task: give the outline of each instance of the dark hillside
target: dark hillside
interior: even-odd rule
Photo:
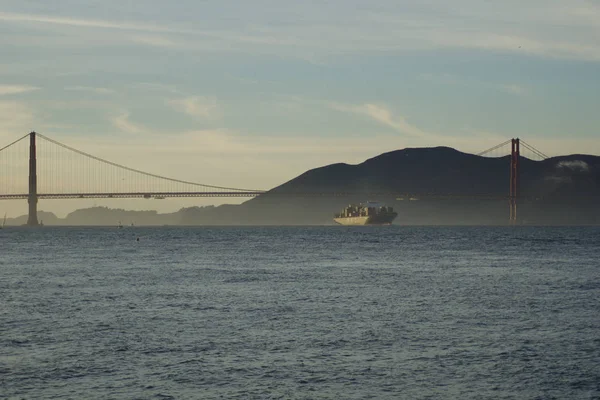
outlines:
[[[235,224],[332,224],[332,214],[349,203],[372,201],[380,201],[394,207],[400,214],[395,223],[426,224],[503,224],[507,222],[508,207],[507,200],[509,181],[509,157],[488,158],[460,152],[449,147],[411,148],[385,153],[357,165],[334,164],[310,170],[262,195],[239,206],[216,207],[208,212],[187,214],[184,223]],[[600,223],[598,200],[600,196],[600,157],[587,155],[568,155],[537,161],[521,158],[520,211],[521,221],[538,224],[571,223],[577,224]]]

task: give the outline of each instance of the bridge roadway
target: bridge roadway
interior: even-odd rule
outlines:
[[[256,197],[268,191],[247,191],[231,192],[222,191],[220,192],[133,192],[111,193],[38,193],[36,197],[40,200],[45,199],[89,199],[108,198],[123,199],[128,198],[151,199],[210,197],[216,198],[221,197]],[[511,195],[475,194],[469,194],[465,195],[457,194],[447,194],[431,193],[413,194],[381,192],[282,192],[277,191],[273,192],[269,192],[269,195],[292,197],[352,197],[360,196],[366,199],[386,198],[393,197],[398,201],[412,201],[436,199],[444,199],[448,200],[459,199],[502,200],[506,200],[510,199]],[[29,195],[26,192],[21,194],[0,194],[0,200],[19,200],[28,199]],[[519,200],[538,200],[542,197],[533,197],[521,196]]]
[[[112,193],[37,193],[37,199],[82,199],[105,198],[134,198],[157,199],[161,199],[179,197],[255,197],[263,193],[263,191],[258,191],[254,192],[134,192]],[[26,193],[21,194],[0,194],[0,200],[21,199],[26,199],[30,196]]]

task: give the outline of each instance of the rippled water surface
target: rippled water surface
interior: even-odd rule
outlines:
[[[0,398],[193,399],[197,398],[300,399],[433,398],[600,399],[600,228],[390,227],[111,228],[7,228],[0,231]]]

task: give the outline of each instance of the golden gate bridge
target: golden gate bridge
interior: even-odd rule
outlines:
[[[37,205],[39,199],[139,198],[150,199],[160,199],[178,197],[254,197],[266,193],[266,190],[236,188],[198,183],[157,175],[132,168],[97,157],[66,145],[36,132],[31,132],[0,149],[0,200],[27,199],[29,207],[27,226],[38,226]],[[471,195],[466,197],[505,198],[509,203],[509,221],[513,224],[517,222],[517,208],[519,196],[519,186],[521,146],[539,159],[547,159],[546,155],[520,139],[511,139],[477,154],[479,156],[487,156],[495,152],[502,152],[510,144],[509,189],[507,196],[475,196]],[[424,198],[431,197],[442,198],[457,195],[387,193],[395,196]],[[358,193],[295,193],[287,195],[336,196],[356,195]],[[360,193],[366,195],[373,195],[373,193]]]

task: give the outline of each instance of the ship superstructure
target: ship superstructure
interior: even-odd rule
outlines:
[[[342,225],[390,225],[398,214],[394,212],[393,208],[371,203],[366,203],[368,204],[349,205],[342,210],[339,214],[335,214],[334,219],[335,222]]]

